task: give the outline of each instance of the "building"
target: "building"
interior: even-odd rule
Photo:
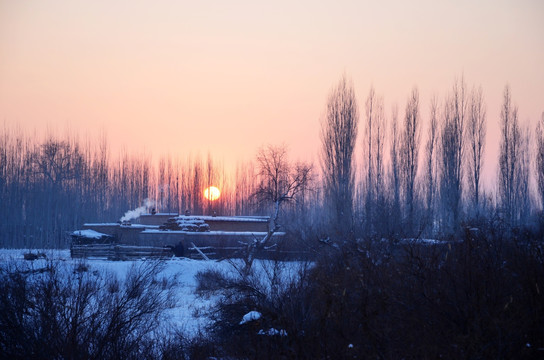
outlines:
[[[248,244],[267,235],[270,230],[270,218],[261,216],[217,216],[181,215],[170,213],[154,213],[142,215],[134,222],[112,223],[85,223],[82,230],[77,230],[71,233],[71,251],[72,257],[103,257],[117,259],[140,257],[154,257],[183,256],[195,258],[211,258],[238,257],[242,256]],[[270,245],[276,244],[284,237],[285,233],[277,232],[272,237]]]

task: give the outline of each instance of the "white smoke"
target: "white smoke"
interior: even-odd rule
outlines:
[[[143,214],[147,213],[149,208],[153,207],[156,203],[154,201],[148,198],[147,197],[144,201],[144,205],[133,210],[130,210],[125,213],[123,217],[121,217],[120,221],[123,222],[138,218],[139,217]]]

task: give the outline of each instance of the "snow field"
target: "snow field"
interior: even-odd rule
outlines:
[[[166,331],[179,331],[185,336],[190,338],[204,331],[210,321],[207,314],[219,299],[220,295],[207,293],[204,297],[196,293],[197,285],[196,274],[202,271],[215,270],[235,276],[237,267],[242,268],[242,260],[205,261],[174,257],[174,258],[163,260],[164,269],[158,274],[158,278],[167,278],[172,285],[173,297],[172,306],[163,313],[161,324],[161,328]],[[112,274],[122,281],[133,266],[148,260],[144,259],[125,261],[111,261],[103,259],[71,259],[69,250],[52,250],[0,249],[0,265],[8,263],[15,263],[25,268],[34,269],[44,268],[49,261],[58,261],[69,266],[75,266],[79,264],[85,264],[89,272]],[[304,263],[294,261],[277,263],[270,261],[262,261],[256,260],[253,266],[258,277],[262,279],[264,284],[275,273],[279,272],[282,279],[288,281],[294,278]],[[41,258],[32,261],[24,260],[23,255],[28,252],[45,254],[46,259]]]

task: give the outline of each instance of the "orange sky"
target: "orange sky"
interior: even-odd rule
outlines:
[[[258,147],[266,143],[287,143],[294,157],[317,160],[319,145],[319,120],[324,110],[328,93],[344,72],[353,79],[361,109],[371,84],[384,96],[387,111],[396,102],[402,115],[410,89],[415,85],[419,87],[423,116],[427,114],[430,96],[436,92],[441,99],[452,86],[454,78],[463,73],[468,84],[482,85],[486,99],[489,126],[487,153],[494,161],[488,172],[496,165],[497,125],[504,86],[510,83],[514,102],[518,104],[520,119],[534,125],[544,110],[544,2],[540,0],[372,1],[276,1],[234,0],[228,1],[0,0],[0,120],[10,124],[20,124],[23,129],[70,129],[94,137],[105,131],[114,148],[143,149],[156,155],[210,154],[227,163],[253,158]]]

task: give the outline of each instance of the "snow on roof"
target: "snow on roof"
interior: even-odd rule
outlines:
[[[157,213],[153,214],[149,213],[148,213],[140,215],[141,216],[147,216],[151,217],[156,216],[170,216],[175,217],[179,215],[178,213]]]
[[[105,237],[109,237],[110,235],[105,234],[92,230],[89,229],[85,230],[77,230],[72,233],[72,235],[78,236],[86,238],[97,239],[99,239],[105,236]]]
[[[118,226],[121,224],[119,223],[84,223],[83,226]]]
[[[156,225],[152,225],[136,224],[127,224],[129,225],[120,224],[120,227],[125,228],[137,228],[141,229],[152,228],[157,228],[160,226]]]
[[[221,221],[242,222],[268,222],[269,218],[268,216],[220,216],[198,215],[181,215],[175,218],[180,219],[198,219],[206,221]]]
[[[147,229],[141,232],[147,234],[153,233],[172,234],[182,234],[200,236],[220,236],[218,235],[225,236],[248,236],[252,235],[257,236],[264,236],[268,233],[266,232],[239,231],[215,231],[195,232],[179,230],[165,230]],[[283,236],[287,233],[283,232],[274,232],[273,236]]]
[[[154,228],[158,229],[160,225],[153,225],[135,224],[125,225],[118,223],[86,223],[82,226],[89,227],[95,226],[106,227],[116,227],[131,228],[150,229],[148,228],[154,229]]]
[[[204,222],[204,220],[197,218],[184,217],[182,218],[176,218],[175,221],[176,222],[179,229],[183,231],[200,232],[210,231],[209,230],[209,226],[208,224]]]

